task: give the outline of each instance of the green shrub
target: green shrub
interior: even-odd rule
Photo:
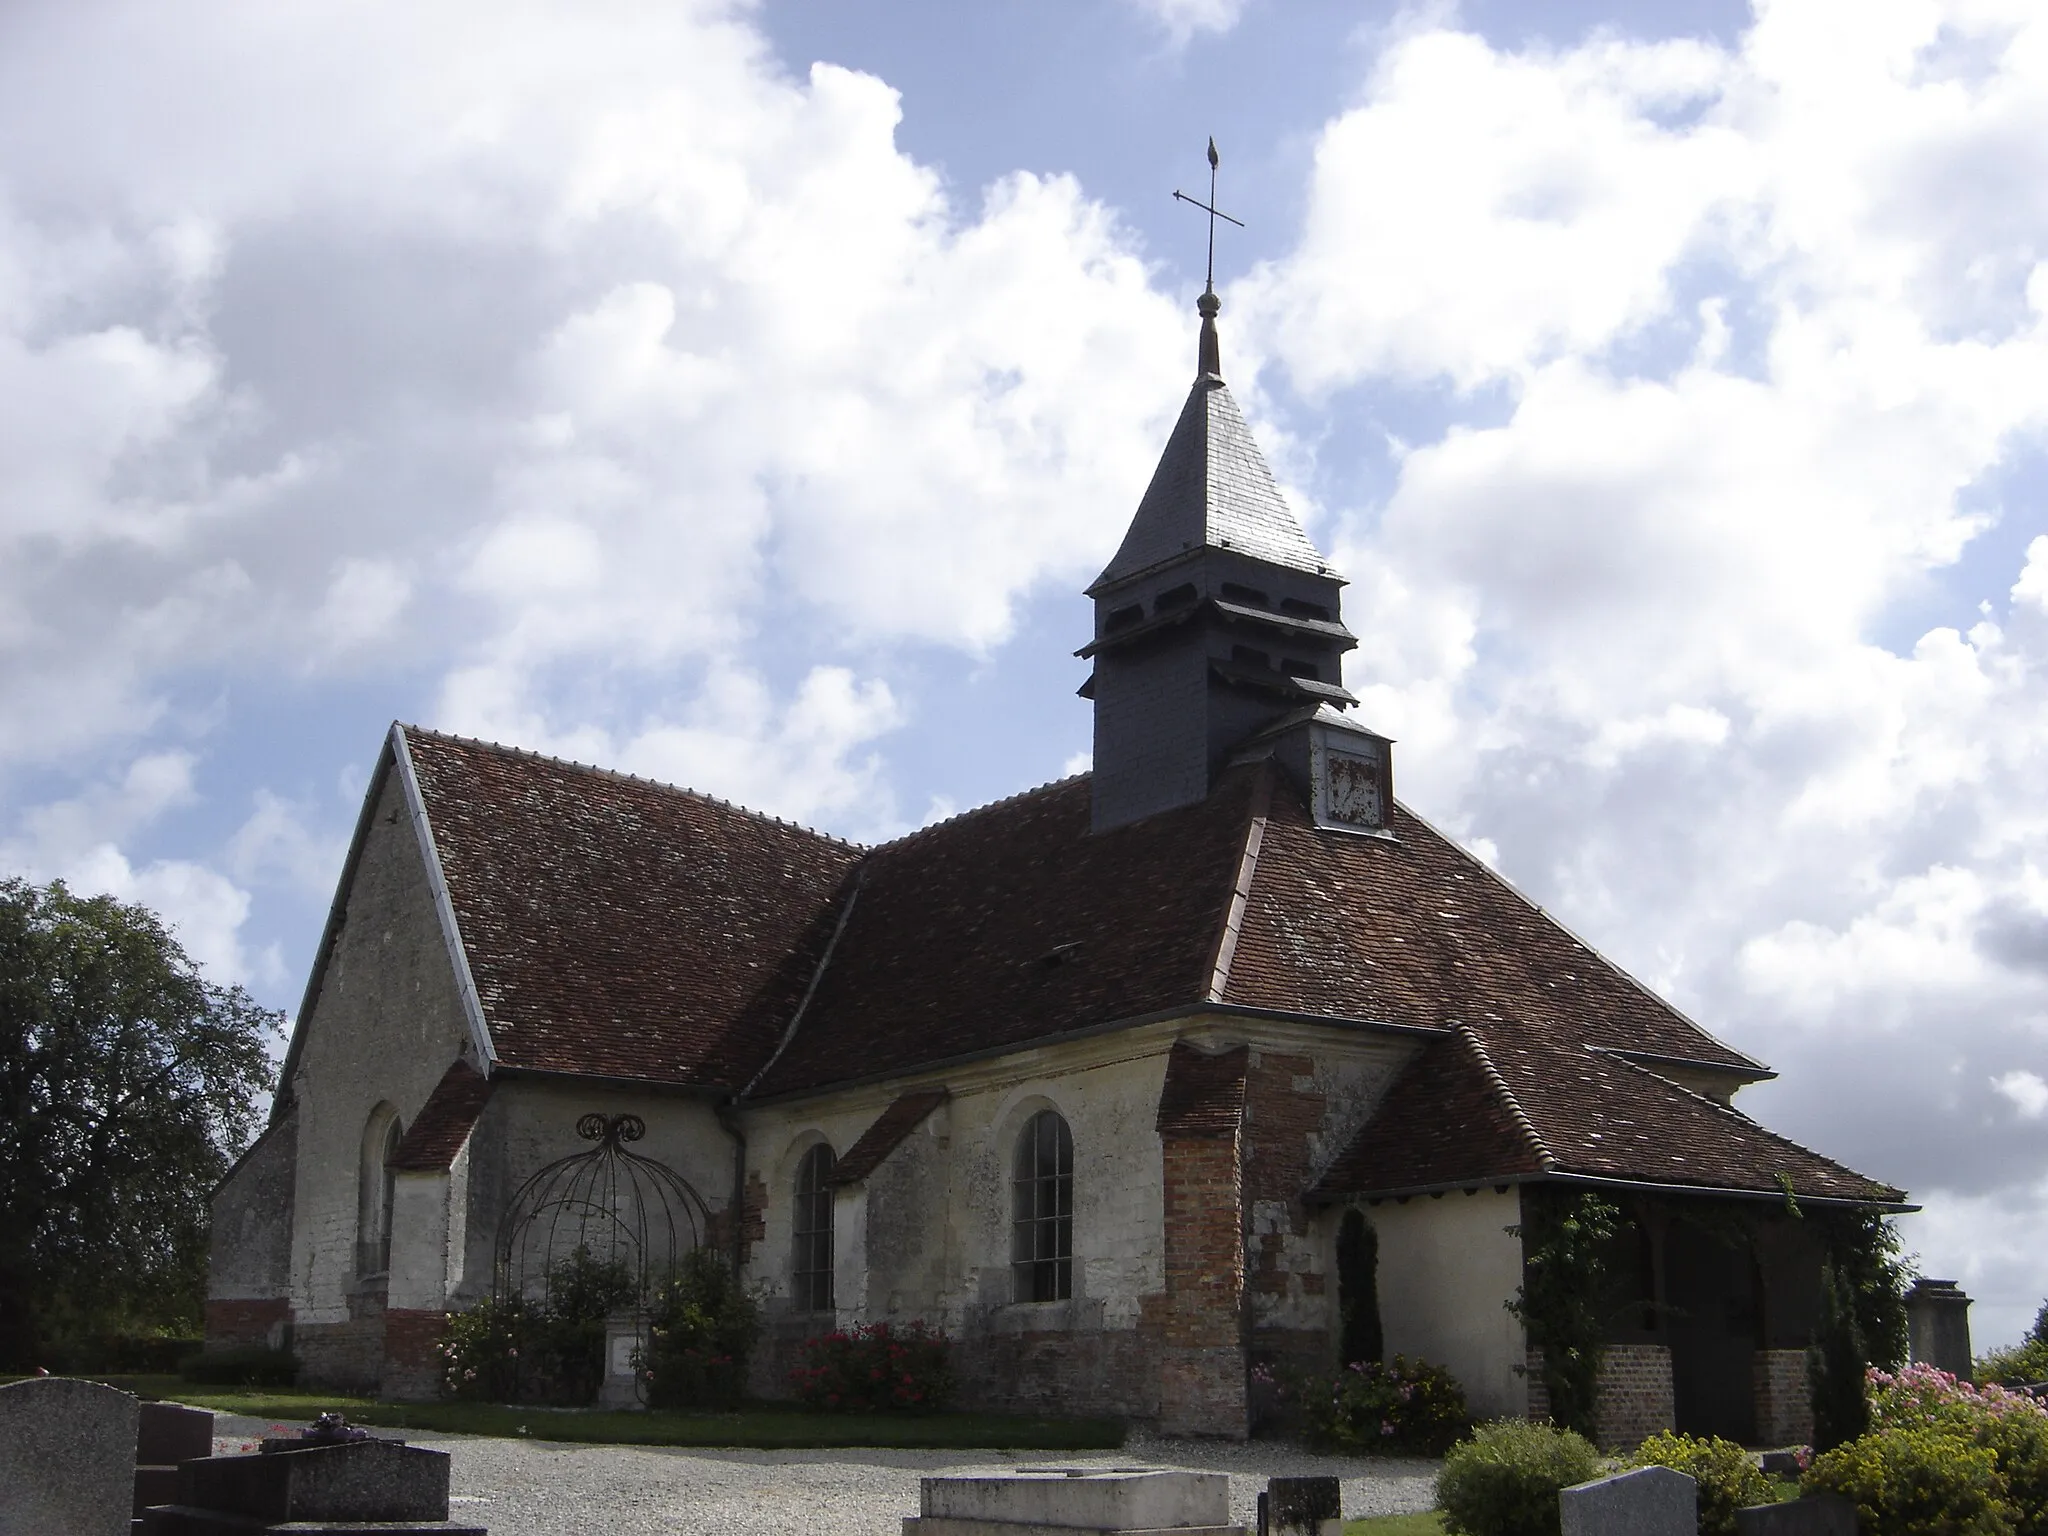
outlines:
[[[1974,1373],[1978,1380],[2013,1386],[2048,1381],[2048,1301],[2044,1301],[2029,1331],[2019,1344],[1990,1352],[1976,1361]]]
[[[1560,1536],[1558,1494],[1561,1490],[1599,1475],[1601,1456],[1590,1442],[1576,1432],[1522,1420],[1499,1420],[1480,1426],[1473,1438],[1457,1445],[1449,1451],[1436,1487],[1446,1530],[1456,1536]]]
[[[1542,1377],[1555,1421],[1584,1435],[1595,1431],[1599,1380],[1611,1318],[1606,1299],[1610,1280],[1608,1261],[1612,1244],[1624,1227],[1620,1208],[1596,1192],[1539,1185],[1523,1187],[1523,1223],[1506,1229],[1523,1241],[1524,1283],[1506,1307],[1523,1324],[1529,1344],[1543,1351]]]
[[[690,1252],[677,1276],[653,1301],[649,1343],[638,1359],[651,1408],[738,1408],[744,1391],[749,1360],[760,1330],[758,1308],[727,1264],[706,1248]]]
[[[1821,1305],[1817,1330],[1806,1359],[1814,1425],[1815,1449],[1824,1453],[1861,1437],[1871,1425],[1864,1385],[1870,1361],[1848,1279],[1831,1261],[1822,1265]]]
[[[513,1296],[487,1298],[464,1312],[449,1315],[441,1344],[444,1394],[476,1401],[582,1406],[594,1400],[602,1380],[605,1321],[611,1313],[633,1305],[638,1299],[638,1285],[624,1262],[597,1260],[582,1246],[550,1271],[548,1296],[544,1301]]]
[[[2048,1536],[2048,1412],[2025,1414],[2008,1414],[1993,1419],[1978,1432],[1977,1442],[1992,1451],[2006,1486],[2005,1500],[2018,1536]]]
[[[1802,1478],[1802,1492],[1834,1492],[1856,1504],[1863,1536],[2015,1536],[2015,1528],[2003,1499],[2005,1488],[1993,1451],[1943,1429],[1915,1428],[1876,1431],[1817,1457]]]
[[[930,1411],[941,1407],[952,1392],[951,1340],[919,1321],[899,1331],[884,1321],[805,1340],[802,1362],[789,1373],[798,1399],[809,1407],[833,1411],[876,1410]]]
[[[1630,1459],[1634,1466],[1664,1466],[1692,1476],[1697,1484],[1698,1529],[1702,1536],[1736,1536],[1736,1509],[1775,1502],[1774,1487],[1739,1444],[1716,1437],[1697,1438],[1679,1433],[1662,1433],[1644,1440]]]
[[[1354,1362],[1333,1376],[1308,1376],[1292,1389],[1306,1437],[1321,1445],[1350,1451],[1440,1456],[1471,1430],[1471,1418],[1461,1386],[1443,1367],[1397,1355],[1390,1365],[1375,1360]]]
[[[295,1381],[300,1362],[290,1352],[259,1346],[247,1346],[190,1354],[179,1363],[178,1373],[185,1381],[201,1385],[247,1387],[288,1387]]]

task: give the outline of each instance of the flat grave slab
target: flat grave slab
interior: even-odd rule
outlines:
[[[1225,1474],[1134,1468],[1044,1468],[1026,1468],[1007,1474],[929,1477],[921,1481],[921,1515],[904,1520],[904,1536],[1046,1536],[1047,1528],[1076,1532],[1188,1536],[1243,1536],[1243,1529],[1229,1519],[1229,1480]]]
[[[1832,1494],[1816,1494],[1774,1504],[1743,1508],[1735,1511],[1738,1536],[1857,1536],[1858,1518],[1856,1506],[1848,1500]]]

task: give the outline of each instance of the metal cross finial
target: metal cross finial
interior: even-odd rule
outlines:
[[[1213,293],[1214,241],[1215,219],[1221,218],[1241,228],[1245,227],[1243,222],[1215,207],[1217,173],[1219,157],[1213,138],[1208,140],[1207,157],[1211,171],[1210,199],[1205,203],[1176,189],[1173,194],[1175,199],[1187,202],[1209,214],[1208,255],[1205,291]]]

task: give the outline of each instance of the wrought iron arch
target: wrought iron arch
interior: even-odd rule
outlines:
[[[685,1254],[706,1242],[711,1212],[701,1195],[677,1171],[626,1149],[646,1135],[645,1122],[637,1115],[588,1113],[577,1119],[576,1133],[593,1148],[552,1161],[527,1179],[513,1195],[501,1224],[494,1287],[499,1295],[546,1300],[555,1271],[580,1250],[592,1261],[623,1266],[643,1300],[672,1277]]]

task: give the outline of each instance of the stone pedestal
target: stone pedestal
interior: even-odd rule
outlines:
[[[1952,1280],[1918,1279],[1905,1298],[1908,1313],[1910,1358],[1913,1362],[1931,1364],[1966,1381],[1971,1379],[1972,1359],[1968,1314],[1971,1301]]]
[[[633,1363],[634,1354],[645,1349],[647,1342],[645,1319],[637,1314],[616,1314],[607,1319],[604,1350],[604,1372],[597,1399],[597,1407],[622,1411],[645,1407]]]
[[[1244,1528],[1229,1521],[1229,1481],[1225,1474],[1126,1468],[1025,1468],[1010,1475],[931,1477],[922,1480],[921,1515],[904,1519],[904,1536],[1048,1536],[1049,1531],[1086,1532],[1096,1536],[1123,1536],[1171,1532],[1175,1536],[1246,1536]]]

